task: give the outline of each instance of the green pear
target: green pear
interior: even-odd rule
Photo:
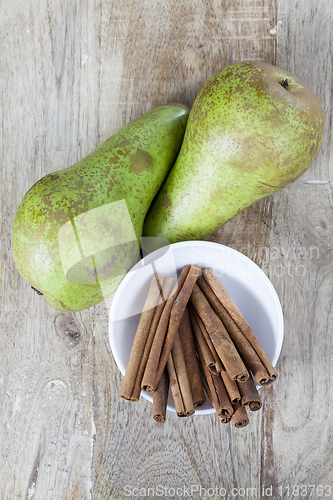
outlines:
[[[288,186],[304,173],[315,159],[323,139],[324,125],[324,114],[319,101],[310,89],[291,73],[275,66],[259,62],[245,61],[228,66],[208,80],[196,98],[190,113],[181,150],[173,167],[147,214],[143,235],[150,237],[161,237],[173,242],[205,238],[237,214],[256,201]]]
[[[178,103],[157,108],[128,124],[95,150],[72,166],[47,175],[40,180],[27,192],[19,206],[14,221],[12,238],[15,263],[19,272],[30,285],[45,296],[46,301],[56,309],[63,311],[79,311],[94,305],[114,293],[126,273],[136,262],[139,256],[144,219],[148,209],[174,162],[181,146],[189,112],[188,108]]]

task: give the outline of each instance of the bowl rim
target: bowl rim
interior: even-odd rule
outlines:
[[[190,241],[176,242],[167,246],[171,249],[185,247],[189,245],[194,246],[216,247],[221,250],[223,249],[234,255],[256,269],[270,291],[272,296],[278,319],[277,327],[278,337],[274,355],[271,360],[273,366],[275,367],[281,353],[284,337],[284,321],[282,307],[279,297],[271,281],[262,269],[252,260],[244,254],[226,245],[215,242],[200,240],[188,240]],[[118,368],[124,377],[126,369],[118,354],[114,337],[115,332],[113,326],[115,322],[110,318],[114,317],[115,311],[118,304],[118,300],[131,277],[132,272],[145,266],[145,259],[148,259],[147,265],[155,255],[162,251],[157,249],[138,261],[126,274],[118,287],[111,304],[109,316],[109,340],[112,354]],[[202,415],[215,413],[214,408],[201,410],[199,406],[195,411],[194,415]],[[141,390],[141,396],[152,403],[153,398],[151,393]],[[175,412],[175,408],[171,407],[167,404],[167,410]]]

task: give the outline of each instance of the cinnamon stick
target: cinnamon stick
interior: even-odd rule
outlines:
[[[233,407],[225,387],[222,379],[220,375],[216,375],[210,374],[220,407],[222,408],[221,414],[227,416],[231,415],[233,412]]]
[[[169,387],[169,380],[166,368],[162,374],[161,378],[157,387],[153,394],[153,417],[156,421],[160,423],[164,423],[166,418],[167,401],[168,397]]]
[[[225,415],[221,413],[217,413],[219,412],[219,408],[218,403],[215,402],[215,405],[214,405],[210,389],[205,375],[203,371],[203,368],[200,363],[200,372],[203,386],[209,399],[212,403],[217,414],[222,424],[223,423],[229,423],[232,417],[232,415]]]
[[[227,392],[232,405],[241,400],[241,397],[239,389],[238,384],[237,382],[232,380],[226,371],[222,371],[221,373],[220,371],[220,377],[221,376]],[[248,380],[249,380],[251,376],[249,376]],[[244,384],[246,383],[245,381]]]
[[[202,384],[197,356],[193,336],[188,308],[186,306],[184,312],[178,331],[188,376],[194,407],[199,407],[203,405],[206,400]]]
[[[201,352],[199,355],[199,351],[198,349],[198,353],[200,361],[200,369],[202,381],[204,387],[207,395],[213,406],[217,414],[219,415],[221,411],[215,392],[211,393],[211,388],[208,382],[208,376],[211,372],[209,371],[207,367],[202,361]]]
[[[181,397],[183,404],[184,411],[180,412],[177,412],[178,416],[188,416],[193,415],[195,411],[192,396],[189,379],[187,373],[184,357],[178,332],[176,333],[174,341],[171,352],[171,356],[173,361],[174,367],[175,372]]]
[[[225,417],[232,415],[233,411],[233,407],[231,403],[227,393],[221,377],[217,375],[213,375],[208,369],[204,361],[200,347],[198,347],[198,351],[199,357],[201,363],[202,371],[208,385],[210,394],[210,398],[214,408],[218,415],[221,415]]]
[[[201,373],[202,383],[209,399],[212,403],[216,412],[217,412],[219,418],[221,422],[225,424],[230,422],[232,415],[224,415],[220,413],[218,413],[218,406],[216,407],[214,406],[211,393],[209,387],[207,380],[203,372],[203,368],[201,371]]]
[[[243,407],[240,402],[237,402],[234,406],[233,404],[234,413],[232,414],[232,418],[235,426],[239,428],[241,427],[245,427],[249,423],[249,419],[244,405]]]
[[[246,320],[237,306],[228,294],[212,269],[206,269],[203,273],[204,278],[211,288],[219,300],[223,305],[236,324],[251,344],[258,355],[262,363],[266,369],[269,377],[269,381],[274,381],[277,377],[277,373],[259,341],[254,332]]]
[[[171,310],[176,298],[184,283],[190,269],[190,265],[183,266],[183,268],[178,279],[173,288],[166,303],[160,318],[155,335],[148,358],[141,384],[141,388],[150,392],[153,392],[157,385],[158,381],[156,383],[156,376],[165,337],[167,332]]]
[[[194,285],[190,300],[190,301],[198,314],[201,318],[205,326],[215,348],[227,372],[232,380],[245,380],[248,378],[249,374],[236,348],[223,324],[210,305],[205,296],[197,284]]]
[[[191,313],[194,317],[194,319],[200,328],[201,332],[201,336],[203,336],[214,360],[214,366],[208,365],[208,366],[213,374],[217,374],[225,369],[223,365],[219,356],[218,355],[209,335],[205,326],[203,322],[198,314],[191,304],[190,304],[189,308]]]
[[[150,382],[151,386],[153,391],[158,383],[164,368],[166,365],[176,335],[178,331],[179,325],[185,309],[190,297],[198,277],[201,272],[201,268],[196,265],[191,265],[183,285],[180,290],[172,306],[168,327],[159,361],[158,367],[155,380]]]
[[[194,309],[190,307],[190,316],[191,322],[193,329],[195,344],[198,350],[197,343],[202,353],[203,362],[208,368],[211,373],[216,374],[218,373],[216,369],[216,363],[212,353],[208,345],[200,327],[197,321],[197,317],[196,317]]]
[[[259,394],[253,379],[251,375],[248,380],[244,382],[238,382],[239,391],[241,396],[241,401],[240,401],[243,406],[249,406],[252,411],[258,411],[262,406],[262,402]]]
[[[176,412],[178,416],[184,415],[185,411],[184,404],[181,395],[181,393],[176,373],[172,356],[171,352],[167,361],[167,370],[170,383],[170,386],[174,402]]]
[[[226,424],[230,422],[232,418],[232,416],[225,416],[219,415],[219,418],[221,422],[222,423]]]
[[[208,383],[203,371],[204,370],[200,368],[200,372],[202,383],[202,384],[207,395],[210,401],[212,402],[212,397]]]
[[[131,397],[131,401],[138,401],[140,397],[141,389],[141,384],[147,362],[154,339],[159,321],[166,303],[166,302],[170,295],[174,282],[172,278],[165,278],[162,286],[162,290],[161,294],[162,298],[162,302],[156,306],[149,332],[146,342],[144,350],[140,363],[136,377]]]
[[[224,325],[248,369],[252,371],[254,377],[259,386],[269,382],[269,376],[267,371],[260,358],[249,341],[242,332],[217,297],[206,280],[201,276],[197,281],[200,288],[206,297],[208,301]]]
[[[127,367],[122,384],[119,395],[121,398],[132,401],[132,394],[137,374],[150,328],[156,305],[160,297],[161,288],[164,280],[164,276],[160,274],[153,274],[146,299],[136,332]],[[134,399],[135,402],[138,399]]]

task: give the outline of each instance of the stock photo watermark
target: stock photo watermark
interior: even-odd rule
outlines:
[[[178,487],[172,487],[161,485],[157,485],[154,487],[134,487],[131,485],[124,485],[124,497],[140,498],[193,498],[197,499],[204,498],[220,498],[247,499],[262,498],[275,498],[278,496],[285,498],[331,498],[332,492],[332,485],[316,484],[275,485],[263,486],[259,488],[253,487],[235,487],[229,490],[222,486],[203,487],[202,485],[192,484],[193,485]]]
[[[318,246],[313,246],[307,247],[294,245],[290,246],[263,246],[253,249],[249,243],[248,245],[241,248],[238,251],[245,256],[250,256],[259,266],[265,273],[271,277],[281,277],[285,276],[294,277],[305,277],[308,272],[310,263],[320,259],[320,252]],[[249,275],[254,277],[258,270],[253,266],[248,266],[247,260],[241,261],[237,261],[236,267],[233,263],[230,265],[224,263],[220,265],[217,258],[217,262],[213,269],[217,276],[221,277],[224,274],[231,276]]]
[[[271,276],[278,276],[276,277],[289,276],[303,277],[307,274],[309,267],[309,263],[318,260],[320,256],[319,249],[317,246],[306,247],[293,245],[286,247],[282,245],[279,247],[275,246],[268,248],[263,247],[259,249],[259,256],[261,257],[260,252],[262,252],[264,261],[265,262],[267,256],[268,265],[263,264],[263,270],[267,270]]]

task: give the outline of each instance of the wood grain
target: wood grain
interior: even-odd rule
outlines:
[[[2,88],[0,95],[2,167],[0,173],[1,240],[0,253],[1,310],[0,365],[0,500],[125,499],[125,488],[179,487],[226,488],[225,498],[235,498],[232,488],[245,488],[244,498],[263,499],[262,488],[273,487],[273,498],[289,498],[284,488],[299,484],[330,485],[333,489],[332,418],[332,321],[333,273],[332,268],[333,228],[332,161],[332,3],[289,0],[202,0],[83,1],[25,0],[0,2],[0,69]],[[190,106],[206,79],[225,65],[243,59],[253,59],[274,63],[295,73],[311,87],[322,102],[326,118],[326,131],[323,146],[314,164],[302,178],[284,190],[251,206],[208,238],[242,251],[264,269],[276,288],[285,314],[285,340],[277,368],[280,377],[274,385],[260,389],[264,408],[250,415],[250,425],[243,429],[221,424],[215,415],[180,419],[168,413],[165,425],[154,422],[150,402],[129,403],[118,398],[122,377],[111,354],[108,336],[109,301],[77,314],[62,314],[52,309],[17,273],[11,251],[11,230],[15,212],[26,191],[43,175],[73,164],[135,117],[163,103],[181,102]],[[182,498],[202,498],[197,490]],[[316,179],[326,183],[313,184]]]
[[[327,80],[327,74],[332,75],[332,56],[331,51],[333,6],[320,1],[302,8],[295,1],[287,2],[279,1],[277,19],[281,22],[277,31],[276,63],[298,75],[315,93],[321,101],[325,113],[326,127],[323,145],[317,158],[308,171],[295,183],[274,197],[274,207],[272,215],[275,225],[270,237],[270,248],[278,249],[270,259],[270,277],[278,292],[284,311],[286,332],[283,351],[278,367],[285,385],[277,387],[266,402],[275,408],[275,419],[272,450],[276,471],[280,471],[277,477],[280,485],[295,484],[305,484],[311,477],[314,484],[332,484],[332,446],[328,438],[332,433],[333,421],[327,416],[331,413],[332,389],[331,381],[332,347],[332,248],[333,226],[329,222],[332,217],[332,121],[332,86]],[[327,184],[310,184],[314,180],[329,180]],[[283,465],[286,455],[290,457],[288,470]],[[290,408],[286,413],[283,408]]]

